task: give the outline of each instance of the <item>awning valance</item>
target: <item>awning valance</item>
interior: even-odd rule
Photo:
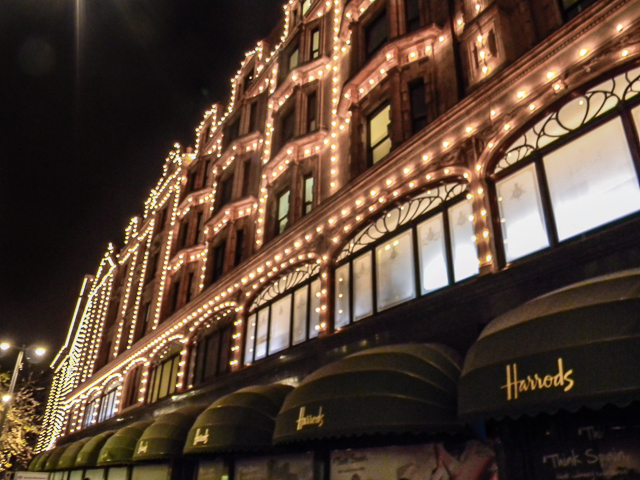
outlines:
[[[48,457],[45,462],[43,462],[41,471],[53,471],[59,469],[59,465],[61,460],[61,458],[64,453],[69,447],[65,445],[57,448],[51,452],[51,453]]]
[[[640,397],[640,270],[630,270],[578,283],[535,299],[495,319],[489,323],[468,353],[460,382],[459,407],[460,415],[467,418],[500,418],[506,416],[516,417],[523,414],[552,413],[560,409],[576,410],[582,407],[599,408],[608,403],[623,406]]]
[[[42,452],[35,457],[32,461],[30,465],[28,470],[31,471],[39,472],[43,471],[46,465],[47,460],[54,450],[50,450],[48,451]]]
[[[290,386],[279,384],[247,387],[221,398],[215,402],[200,415],[189,432],[184,450],[185,453],[207,453],[262,449],[271,446],[276,417],[286,396],[294,389]]]
[[[150,460],[159,460],[168,459],[182,454],[187,435],[196,418],[204,409],[204,407],[186,407],[164,415],[156,420],[148,427],[144,431],[137,443],[132,458],[134,462]]]
[[[112,431],[108,431],[97,435],[89,440],[82,448],[79,452],[76,458],[75,467],[95,467],[101,450],[107,441],[116,432]]]
[[[322,368],[305,378],[297,388],[287,397],[277,418],[274,439],[276,443],[343,436],[370,434],[434,433],[453,430],[459,427],[456,416],[457,383],[460,371],[460,361],[456,352],[442,345],[432,344],[412,344],[380,347],[357,353]]]
[[[131,463],[136,444],[143,433],[153,422],[149,421],[141,421],[120,429],[106,441],[99,454],[97,465],[104,466],[126,464]]]
[[[58,462],[56,470],[67,470],[75,468],[75,464],[78,454],[91,437],[87,437],[89,438],[84,438],[68,445]]]

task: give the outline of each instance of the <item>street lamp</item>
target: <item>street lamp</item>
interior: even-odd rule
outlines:
[[[23,345],[21,347],[13,346],[6,342],[2,342],[0,345],[0,350],[6,351],[13,347],[19,351],[11,379],[8,391],[2,398],[4,404],[0,416],[0,439],[3,439],[4,426],[7,414],[12,402],[19,371],[20,371],[25,353],[29,354],[33,353],[37,358],[33,359],[28,356],[27,359],[38,361],[39,357],[43,357],[47,351],[41,347],[34,348]]]

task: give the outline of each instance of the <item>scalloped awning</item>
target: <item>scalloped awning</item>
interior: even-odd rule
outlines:
[[[149,421],[141,421],[120,429],[107,440],[99,453],[97,465],[102,466],[125,464],[131,463],[134,451],[137,443],[143,433],[153,422]]]

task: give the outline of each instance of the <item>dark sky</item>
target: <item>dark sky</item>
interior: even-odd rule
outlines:
[[[195,144],[195,129],[213,102],[227,103],[231,80],[248,50],[271,32],[282,18],[282,0],[0,0],[0,338],[26,343],[45,342],[54,350],[60,348],[67,331],[84,274],[94,274],[109,242],[121,245],[129,218],[142,213],[143,204],[159,176],[166,156],[176,140],[186,146]],[[77,54],[75,13],[77,1],[84,6]]]

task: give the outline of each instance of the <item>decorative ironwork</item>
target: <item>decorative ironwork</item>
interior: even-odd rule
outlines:
[[[429,211],[462,193],[466,188],[465,184],[453,183],[455,184],[447,184],[422,193],[390,211],[356,235],[343,249],[337,259],[337,261],[343,260],[368,245],[374,242],[403,225],[407,224]]]
[[[523,160],[536,151],[552,143],[562,137],[579,129],[592,120],[612,110],[621,102],[627,101],[640,93],[640,68],[635,68],[608,80],[590,89],[583,95],[572,100],[565,104],[557,111],[543,118],[514,142],[498,163],[494,171],[496,173]]]
[[[296,268],[295,270],[281,277],[262,291],[252,304],[249,310],[251,313],[258,307],[292,289],[303,282],[319,273],[319,265],[315,264],[306,264]]]

